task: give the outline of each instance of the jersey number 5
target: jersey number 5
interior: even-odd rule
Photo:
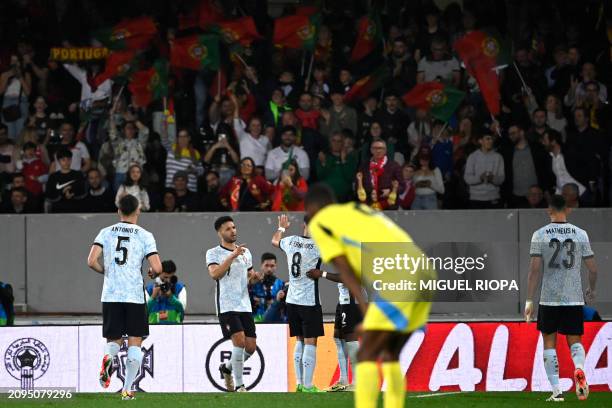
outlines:
[[[115,258],[115,262],[119,265],[123,265],[127,262],[128,252],[128,248],[124,246],[123,245],[124,242],[129,242],[130,237],[118,236],[117,244],[116,249],[117,252],[121,252],[122,258],[116,257]]]
[[[301,264],[302,256],[300,252],[295,252],[292,257],[291,272],[292,276],[295,278],[299,278],[301,271]]]
[[[567,239],[561,243],[558,239],[554,238],[549,242],[549,248],[554,248],[554,252],[549,262],[549,268],[558,269],[561,267],[556,261],[562,245],[566,249],[569,259],[565,259],[561,262],[566,269],[572,269],[574,265],[575,261],[575,244],[572,239]]]

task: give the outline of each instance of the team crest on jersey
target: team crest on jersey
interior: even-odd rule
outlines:
[[[149,374],[152,378],[154,374],[154,347],[152,344],[149,348],[141,347],[143,354],[143,359],[138,373],[133,383],[131,391],[136,391],[141,392],[145,391],[140,386],[140,382]],[[121,380],[123,384],[125,381],[128,345],[127,340],[124,338],[118,354],[113,361],[113,367],[111,370],[111,374],[116,371],[117,378]]]
[[[6,350],[4,357],[5,368],[12,377],[20,381],[21,389],[28,390],[34,389],[34,381],[42,377],[48,371],[50,364],[50,354],[48,348],[38,339],[28,337],[18,339],[11,343]]]
[[[489,57],[495,57],[499,54],[500,50],[500,46],[498,41],[493,37],[487,37],[483,40],[482,45],[483,53]]]
[[[364,39],[368,41],[372,41],[376,35],[377,31],[377,29],[376,25],[374,21],[370,19],[367,20],[367,25],[366,29],[364,33]]]
[[[446,94],[441,90],[434,90],[428,94],[426,98],[426,99],[432,108],[438,107],[443,105],[447,102],[448,98]]]
[[[304,41],[313,39],[315,34],[315,26],[312,24],[308,23],[297,30],[297,35]]]
[[[194,44],[188,49],[188,53],[193,59],[198,60],[200,61],[205,59],[208,55],[208,51],[207,47],[204,46],[199,44]]]
[[[119,29],[112,32],[111,37],[110,37],[112,41],[118,41],[123,40],[129,37],[131,34],[128,30],[124,29]]]

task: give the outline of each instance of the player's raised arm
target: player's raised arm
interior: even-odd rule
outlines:
[[[286,214],[283,214],[278,217],[278,229],[273,235],[271,242],[274,247],[280,248],[280,242],[283,236],[283,234],[290,225],[290,223]]]
[[[541,278],[542,260],[541,256],[532,256],[530,261],[530,265],[528,277],[528,290],[527,299],[525,307],[525,317],[527,322],[530,322],[534,311],[533,304],[533,300],[535,293],[535,291]]]
[[[212,263],[208,265],[208,270],[209,274],[213,279],[217,280],[222,278],[226,274],[230,267],[232,263],[236,258],[244,253],[246,249],[246,244],[241,244],[236,247],[227,258],[223,259],[225,260],[219,264]]]
[[[101,273],[99,274],[104,274],[104,270],[103,266],[99,263],[98,259],[102,253],[102,247],[98,244],[93,244],[91,247],[87,262],[88,267],[96,272]]]
[[[363,294],[360,283],[353,271],[345,255],[341,255],[332,259],[331,261],[335,268],[339,271],[340,279],[348,289],[357,302],[363,315],[365,315],[367,308],[367,302]]]

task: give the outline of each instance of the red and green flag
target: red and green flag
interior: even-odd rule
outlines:
[[[292,15],[279,18],[275,20],[273,39],[274,45],[293,49],[303,49],[311,51],[315,50],[320,22],[320,14],[316,14],[311,16],[303,15]]]
[[[153,19],[149,17],[144,16],[123,21],[111,28],[100,30],[93,35],[109,49],[119,50],[124,49],[142,49],[147,48],[150,43],[155,37],[157,33],[157,27]]]
[[[115,51],[110,53],[106,60],[104,71],[94,78],[94,82],[95,86],[98,86],[109,78],[119,82],[125,81],[129,76],[138,67],[137,50],[125,50],[123,51]]]
[[[497,72],[498,69],[502,68],[508,64],[508,56],[507,51],[502,48],[503,43],[500,38],[493,34],[482,31],[474,31],[457,40],[453,45],[454,48],[462,60],[468,73],[476,79],[485,102],[491,114],[497,116],[500,112],[500,93],[499,78]]]
[[[212,25],[224,20],[224,16],[222,8],[218,2],[214,0],[200,0],[198,11],[198,20],[199,26],[203,29],[208,29]]]
[[[390,68],[386,65],[382,65],[370,74],[356,81],[346,94],[344,97],[345,101],[350,102],[364,99],[377,90],[384,87],[391,77],[391,73]]]
[[[164,60],[157,60],[152,67],[146,70],[136,72],[132,77],[128,86],[129,91],[132,93],[134,103],[140,107],[145,107],[154,101],[159,100],[168,95],[168,63]]]
[[[171,46],[171,52],[170,63],[172,67],[199,70],[203,68],[207,68],[211,70],[218,70],[220,60],[219,53],[219,41],[217,36],[213,35],[194,35],[187,37],[176,39]]]
[[[319,12],[319,8],[315,6],[306,6],[302,5],[296,7],[295,12],[296,15],[311,16],[318,13]]]
[[[382,41],[382,26],[379,14],[377,10],[374,10],[367,15],[361,17],[358,23],[358,33],[356,42],[351,53],[350,62],[355,62],[360,60],[370,54]]]
[[[448,122],[451,117],[465,97],[465,93],[458,90],[452,87],[436,81],[419,83],[402,97],[403,100],[406,105],[417,109],[422,109],[428,111],[433,117],[445,122]]]
[[[262,37],[257,30],[254,20],[252,17],[247,16],[232,20],[221,21],[213,24],[209,27],[211,32],[214,32],[220,35],[221,39],[228,45],[239,44],[242,46],[250,46],[253,41],[256,40],[263,38]]]

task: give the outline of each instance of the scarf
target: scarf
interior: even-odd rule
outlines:
[[[386,154],[383,158],[377,161],[372,160],[369,164],[369,168],[371,181],[372,185],[372,189],[378,193],[379,178],[384,172],[384,167],[387,163],[387,157]]]
[[[316,130],[318,127],[318,120],[320,116],[320,111],[304,111],[299,109],[294,113],[300,122],[303,128],[308,128]]]
[[[230,191],[230,204],[233,211],[237,211],[239,208],[240,189],[242,181],[243,180],[239,177],[235,177],[232,179],[232,183]]]

